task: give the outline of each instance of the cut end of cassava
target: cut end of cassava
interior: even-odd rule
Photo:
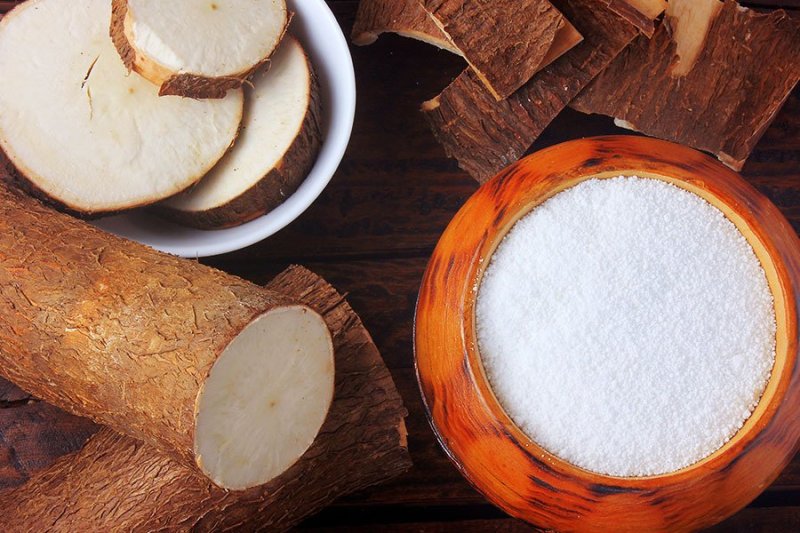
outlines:
[[[256,318],[231,342],[213,366],[198,399],[195,435],[195,451],[198,465],[215,484],[228,490],[241,490],[266,483],[285,471],[299,459],[312,444],[324,422],[332,401],[334,389],[334,355],[331,335],[322,317],[308,307],[298,305],[275,309]]]
[[[151,204],[173,195],[194,184],[216,164],[236,137],[243,111],[243,95],[239,89],[221,100],[203,101],[175,97],[159,98],[157,88],[140,76],[127,72],[107,34],[111,8],[110,0],[92,0],[65,2],[58,0],[29,0],[3,18],[0,27],[0,146],[30,187],[53,203],[85,215],[105,214]]]
[[[128,66],[158,86],[162,95],[177,95],[198,98],[221,98],[230,89],[240,87],[244,81],[258,66],[269,58],[283,37],[290,17],[284,0],[146,0],[114,0],[111,34],[121,56]]]
[[[311,170],[321,145],[318,89],[311,65],[300,43],[289,34],[283,41],[270,62],[269,70],[254,77],[252,86],[245,88],[247,97],[242,131],[233,147],[197,186],[169,200],[159,207],[159,212],[178,223],[202,229],[217,229],[241,224],[265,214],[275,208],[296,191]]]

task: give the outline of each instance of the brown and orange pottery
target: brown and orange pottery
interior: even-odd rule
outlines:
[[[540,527],[561,531],[691,531],[711,526],[739,511],[771,484],[800,448],[800,369],[798,365],[797,291],[800,286],[800,242],[794,230],[774,205],[737,174],[706,155],[672,143],[640,137],[616,136],[572,141],[540,151],[516,163],[482,186],[455,216],[438,243],[424,277],[417,306],[414,337],[417,374],[428,415],[438,439],[462,474],[489,500],[513,516]],[[724,213],[749,241],[764,268],[774,299],[777,323],[776,360],[767,388],[753,414],[736,435],[720,449],[698,463],[669,474],[638,478],[606,476],[586,471],[551,454],[525,435],[503,410],[488,383],[476,345],[475,302],[482,275],[495,249],[516,221],[550,197],[586,179],[633,175],[663,180],[701,196]]]

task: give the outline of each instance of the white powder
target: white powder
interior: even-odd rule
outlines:
[[[494,254],[480,286],[477,303],[477,331],[481,356],[494,392],[515,423],[538,444],[562,459],[591,471],[614,476],[643,476],[667,473],[692,464],[716,451],[740,429],[761,397],[774,362],[776,327],[772,296],[759,261],[743,236],[722,213],[698,196],[662,181],[633,177],[585,181],[543,203],[516,224]]]

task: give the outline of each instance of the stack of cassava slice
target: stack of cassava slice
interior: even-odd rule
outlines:
[[[0,146],[15,167],[18,183],[51,204],[88,218],[154,205],[158,213],[182,224],[208,229],[238,225],[271,211],[298,188],[312,167],[321,145],[319,91],[313,69],[299,41],[286,32],[292,17],[283,0],[169,0],[83,0],[77,3],[60,0],[27,0],[5,16],[0,26]]]
[[[602,113],[616,118],[618,125],[708,151],[733,168],[740,169],[800,77],[800,25],[781,10],[764,15],[741,7],[733,0],[527,0],[523,2],[493,2],[478,0],[361,0],[352,38],[356,44],[371,44],[381,33],[391,32],[425,41],[463,56],[469,67],[443,92],[422,106],[437,139],[462,168],[482,182],[521,157],[549,124],[567,105],[588,113]]]

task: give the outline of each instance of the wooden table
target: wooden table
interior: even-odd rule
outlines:
[[[488,504],[457,472],[438,445],[426,419],[414,375],[411,336],[414,307],[421,276],[438,237],[457,210],[478,186],[442,153],[418,109],[421,102],[436,95],[464,67],[459,59],[449,54],[396,36],[383,36],[374,46],[352,49],[357,75],[359,100],[354,132],[346,157],[328,189],[308,212],[278,236],[242,251],[202,261],[261,284],[291,263],[303,263],[349,294],[349,300],[367,325],[389,366],[408,407],[409,446],[415,467],[397,480],[350,497],[306,522],[304,530],[417,532],[526,531],[530,529]],[[23,483],[29,475],[49,465],[58,457],[78,448],[97,427],[29,397],[0,379],[0,489]],[[742,174],[777,204],[800,232],[800,90],[796,90],[757,148]],[[714,531],[800,531],[800,455],[754,503]],[[536,143],[534,150],[580,136],[620,133],[607,118],[584,116],[568,110],[559,117]],[[329,2],[345,31],[349,33],[357,5],[356,1],[336,0]],[[763,7],[781,5],[800,10],[800,0],[757,1]],[[1,10],[11,2],[0,2]]]

